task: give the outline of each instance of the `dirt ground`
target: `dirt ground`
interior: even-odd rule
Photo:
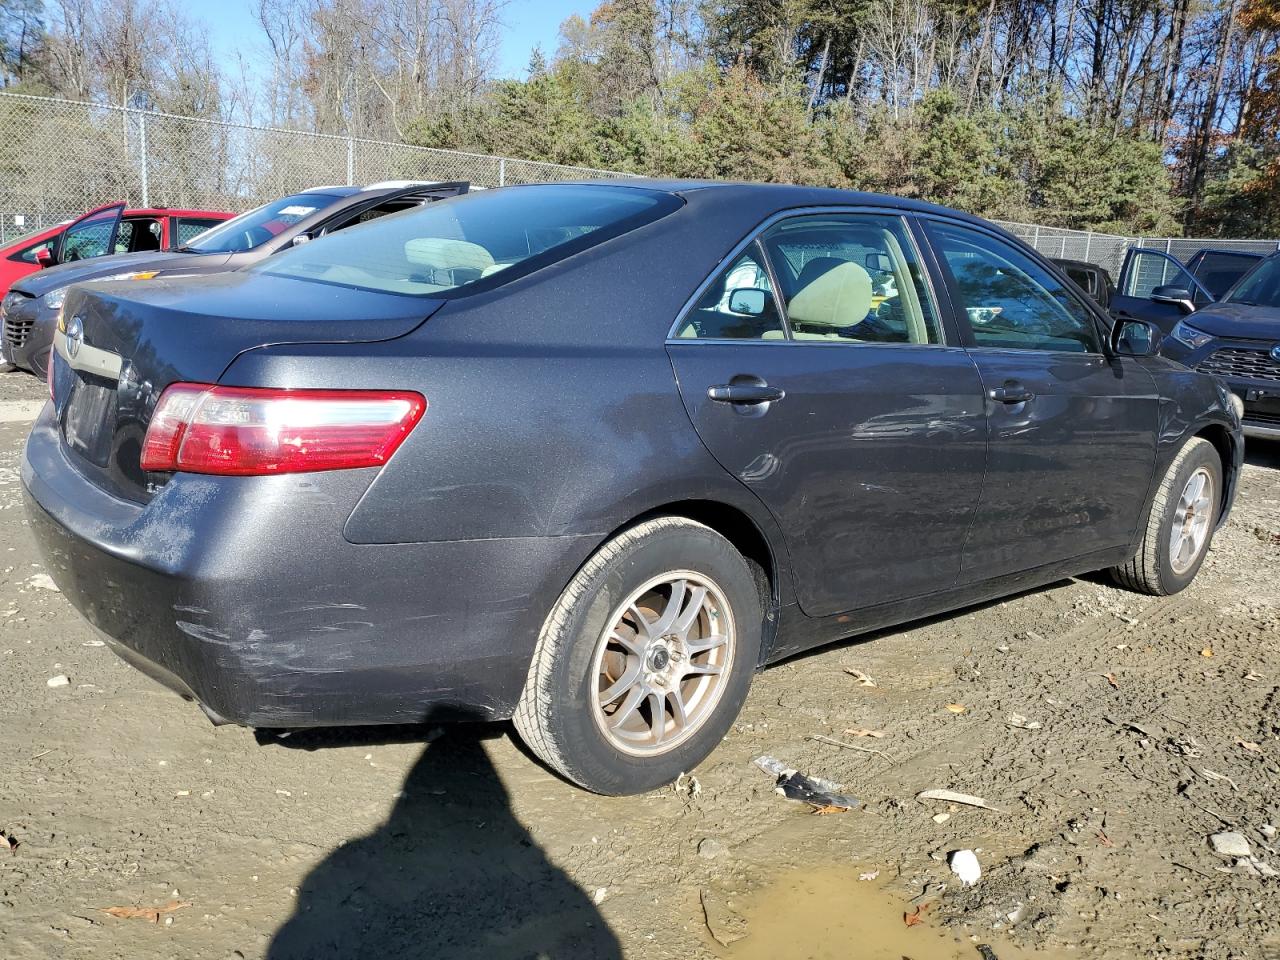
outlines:
[[[116,660],[43,577],[21,510],[17,465],[26,427],[13,401],[39,401],[41,385],[18,375],[1,377],[0,463],[0,831],[0,931],[0,958],[177,958],[739,958],[790,923],[797,957],[904,956],[913,936],[944,934],[958,957],[978,957],[977,940],[1021,956],[1280,957],[1280,866],[1280,699],[1280,444],[1253,443],[1236,510],[1194,586],[1174,599],[1138,597],[1098,579],[1078,580],[800,657],[760,674],[738,724],[711,758],[679,787],[628,800],[595,797],[563,783],[524,754],[508,728],[332,731],[277,737],[209,724],[200,712]],[[848,813],[819,816],[778,796],[752,760],[763,753],[843,785],[864,804]],[[902,928],[889,941],[812,944],[814,915],[858,914],[872,888]],[[948,851],[975,848],[984,873],[974,888],[962,889],[944,862]],[[1254,861],[1215,857],[1207,837],[1230,829],[1245,836]],[[999,812],[916,798],[935,787],[981,796]],[[103,908],[167,905],[182,904],[153,922],[109,916]],[[782,877],[813,879],[806,897],[769,895]],[[708,918],[722,938],[747,937],[728,950],[709,937]],[[899,916],[920,907],[923,923],[908,929]]]

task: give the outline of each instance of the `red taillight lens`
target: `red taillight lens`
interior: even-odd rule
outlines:
[[[424,414],[428,402],[418,393],[403,391],[278,389],[230,387],[176,382],[163,392],[150,422],[142,450],[141,467],[154,472],[178,471],[226,475],[251,475],[343,469],[381,465],[387,461]]]

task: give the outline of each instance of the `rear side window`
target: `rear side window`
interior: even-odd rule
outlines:
[[[792,338],[798,341],[822,341],[832,343],[938,343],[940,338],[936,315],[903,221],[898,217],[870,214],[833,214],[796,217],[782,221],[765,233],[764,241],[786,300],[786,312]]]
[[[515,276],[547,264],[666,215],[682,204],[671,194],[639,188],[601,185],[544,184],[486,191],[434,203],[426,207],[346,229],[282,253],[255,268],[272,275],[327,282],[369,290],[417,295],[447,296],[495,275]]]
[[[219,219],[189,218],[179,218],[176,222],[176,235],[174,245],[176,247],[186,246],[202,233],[225,221]]]
[[[680,339],[785,339],[784,329],[770,279],[758,243],[753,242],[707,289],[681,325],[675,336]]]
[[[1194,270],[1194,275],[1213,297],[1220,298],[1230,289],[1233,284],[1258,263],[1260,258],[1246,256],[1223,252],[1207,252],[1201,257]]]
[[[154,251],[161,249],[162,226],[159,220],[148,218],[122,220],[116,238],[114,248],[114,253]]]

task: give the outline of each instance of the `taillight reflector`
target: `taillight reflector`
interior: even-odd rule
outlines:
[[[185,472],[239,476],[346,469],[381,465],[387,461],[421,418],[427,407],[426,399],[416,392],[400,391],[247,388],[175,382],[163,391],[150,422],[142,449],[141,467],[151,472]]]

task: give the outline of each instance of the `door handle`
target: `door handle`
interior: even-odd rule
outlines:
[[[1035,394],[1019,381],[1009,380],[1002,385],[988,390],[988,397],[995,402],[1006,404],[1013,404],[1025,402],[1034,399]]]
[[[734,404],[754,405],[781,400],[785,397],[785,391],[779,388],[770,386],[762,380],[736,382],[708,387],[707,397],[712,401]]]

